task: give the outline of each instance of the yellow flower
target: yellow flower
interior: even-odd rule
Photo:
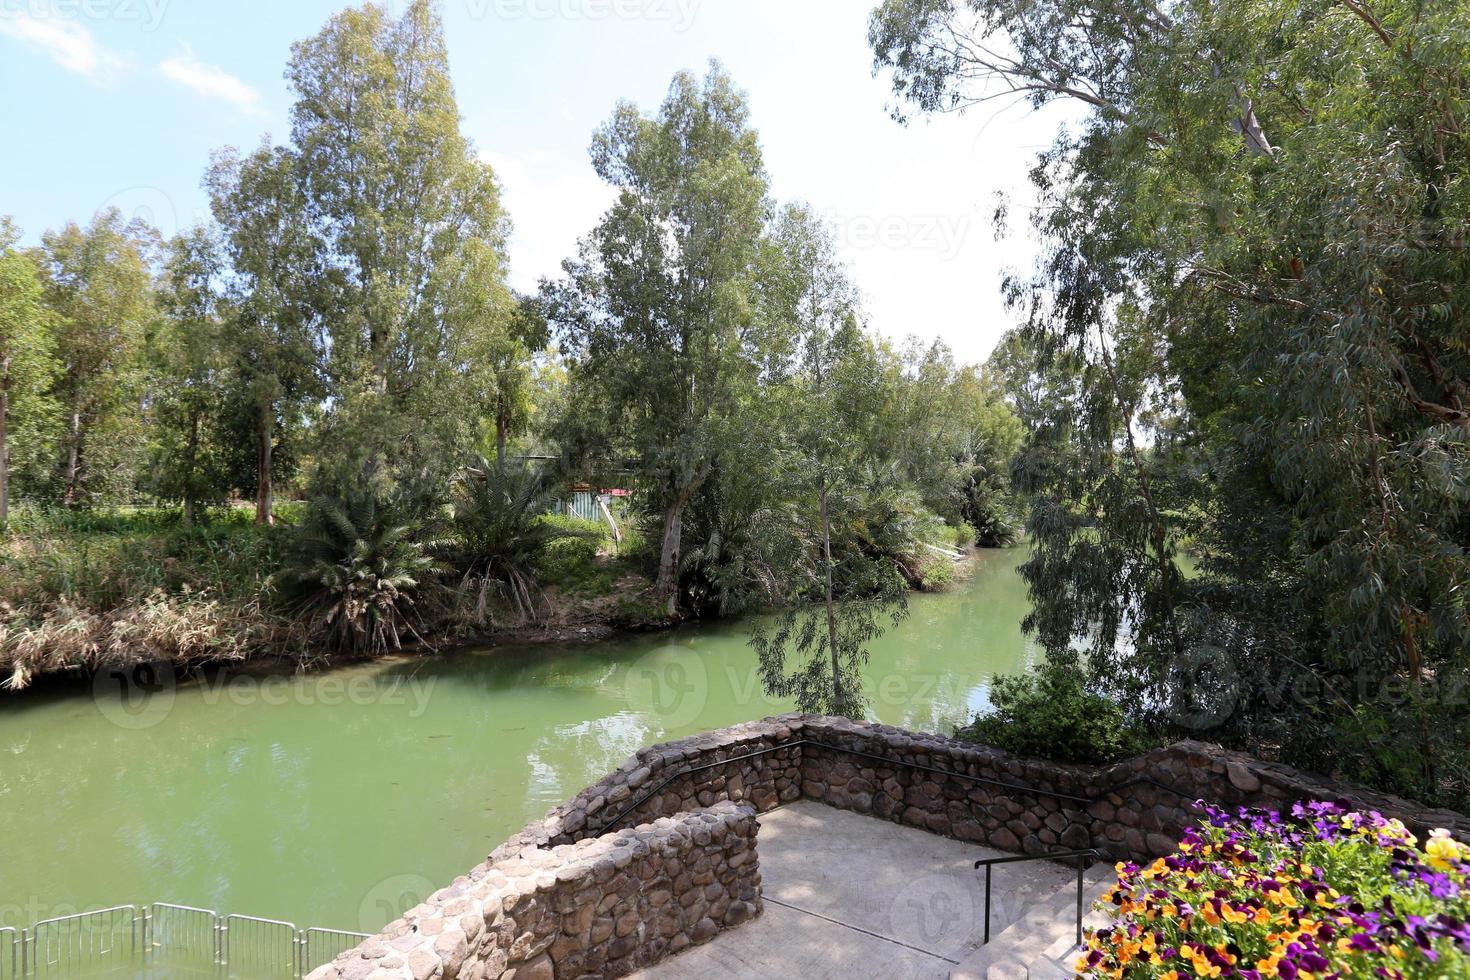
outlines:
[[[1267,893],[1267,898],[1274,903],[1282,906],[1286,908],[1295,908],[1300,907],[1300,904],[1291,893],[1284,888],[1278,888]]]
[[[1442,829],[1434,830],[1426,844],[1425,849],[1429,857],[1429,862],[1436,870],[1445,871],[1450,869],[1454,863],[1464,859],[1466,849],[1450,836],[1449,831]]]

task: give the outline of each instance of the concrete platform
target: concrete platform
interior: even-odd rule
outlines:
[[[812,802],[801,802],[762,815],[758,844],[766,909],[761,917],[634,975],[641,980],[792,978],[806,980],[941,980],[982,945],[983,880],[972,862],[1003,853]],[[1030,906],[1052,894],[1075,874],[1058,865],[1040,861],[996,869],[993,885],[991,933],[995,937]]]

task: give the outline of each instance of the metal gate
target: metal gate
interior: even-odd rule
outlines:
[[[369,934],[318,928],[300,930],[290,922],[238,915],[223,916],[213,910],[163,903],[140,907],[127,905],[45,920],[26,929],[0,928],[0,980],[61,980],[65,978],[112,978],[132,980],[151,977],[241,978],[251,980],[297,980],[367,938]]]

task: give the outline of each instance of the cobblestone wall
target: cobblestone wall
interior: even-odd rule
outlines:
[[[829,717],[785,715],[650,747],[513,839],[512,847],[562,843],[597,833],[620,816],[619,826],[728,799],[750,803],[759,813],[801,797],[1007,851],[1027,854],[1066,848],[1098,847],[1114,857],[1144,859],[1170,851],[1185,827],[1198,820],[1195,800],[1283,809],[1302,799],[1328,799],[1398,817],[1421,835],[1438,826],[1470,834],[1470,823],[1464,815],[1430,808],[1353,785],[1338,783],[1201,742],[1185,741],[1113,766],[1075,766],[1013,757],[999,750],[942,736]],[[661,786],[672,774],[696,767],[698,771]]]
[[[623,976],[760,914],[760,879],[755,840],[758,827],[752,808],[724,801],[699,812],[680,813],[634,829],[546,849],[531,847],[478,868],[364,943],[311,974],[311,980],[479,980],[498,978],[521,980]]]

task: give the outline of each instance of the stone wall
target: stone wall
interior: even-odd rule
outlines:
[[[760,877],[755,845],[758,826],[752,808],[727,801],[697,812],[681,813],[614,834],[548,848],[529,847],[486,864],[414,909],[382,933],[312,973],[311,980],[511,980],[624,976],[761,913]]]
[[[1186,827],[1201,818],[1195,801],[1283,810],[1299,800],[1325,799],[1399,818],[1420,835],[1441,826],[1464,838],[1470,829],[1465,815],[1423,807],[1403,799],[1328,780],[1200,742],[1184,741],[1113,766],[1074,766],[1017,758],[995,749],[943,737],[830,718],[782,719],[803,737],[801,796],[1009,852],[1035,854],[1056,850],[1094,847],[1115,858],[1145,860],[1170,852]]]
[[[511,838],[476,869],[376,937],[312,975],[314,980],[359,980],[363,978],[562,978],[622,975],[761,912],[754,814],[804,798],[1005,851],[1031,854],[1092,846],[1115,858],[1146,860],[1172,850],[1182,831],[1200,817],[1194,801],[1284,809],[1297,800],[1325,799],[1399,818],[1420,836],[1440,826],[1470,840],[1470,820],[1456,812],[1437,810],[1197,742],[1182,742],[1113,766],[1074,766],[1016,758],[999,750],[941,736],[828,717],[785,715],[643,749],[616,770]]]
[[[1421,836],[1437,826],[1470,834],[1470,822],[1461,814],[1429,808],[1360,787],[1338,783],[1201,742],[1185,741],[1112,766],[1077,766],[1017,758],[999,750],[947,737],[830,717],[786,715],[650,747],[507,843],[510,848],[564,843],[597,834],[619,817],[618,826],[731,800],[750,803],[758,813],[797,799],[809,799],[1006,851],[1031,854],[1060,849],[1095,847],[1116,858],[1147,859],[1170,851],[1186,827],[1199,819],[1195,801],[1284,809],[1300,799],[1330,799],[1400,818]],[[693,767],[701,770],[661,786],[671,775]]]

